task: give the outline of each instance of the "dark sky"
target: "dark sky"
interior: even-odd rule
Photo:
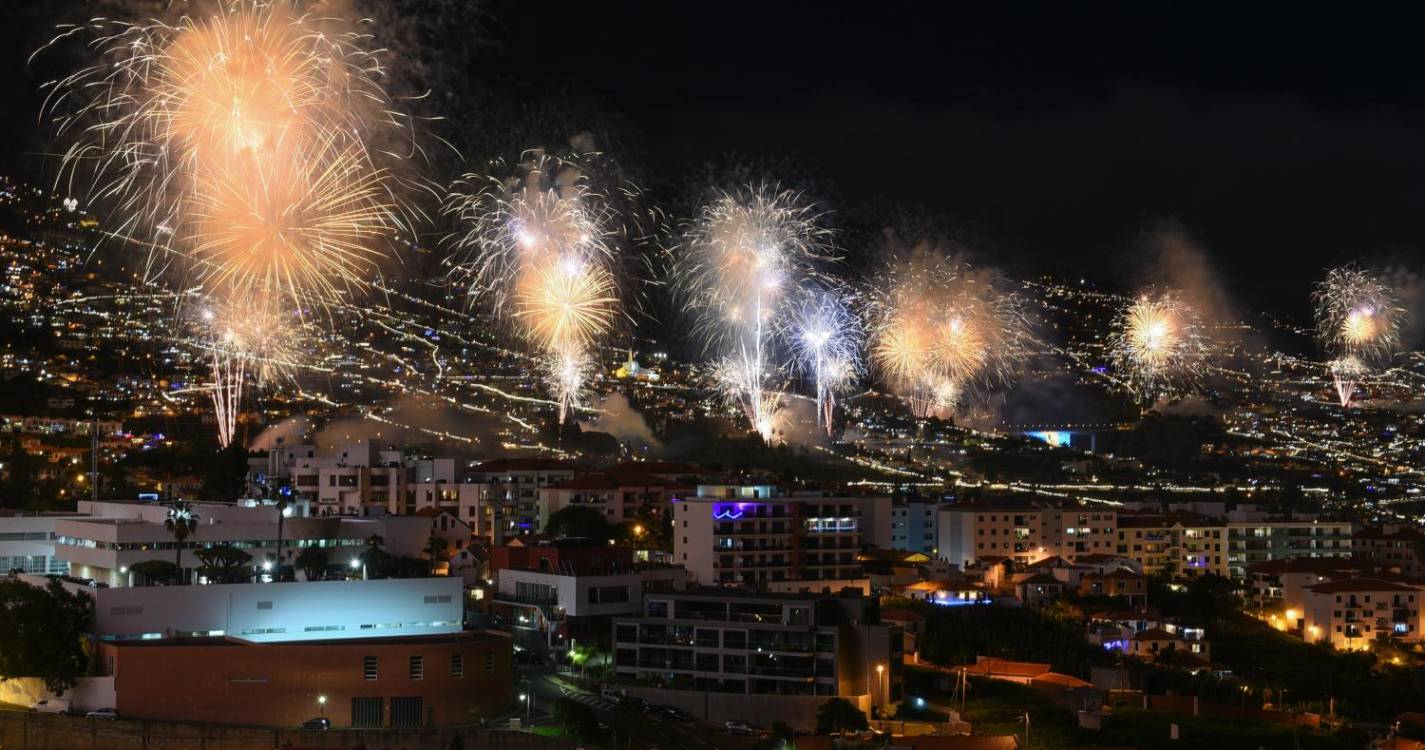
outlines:
[[[975,238],[986,258],[1018,272],[1046,269],[1090,273],[1104,279],[1143,277],[1136,239],[1164,220],[1174,220],[1201,245],[1240,303],[1298,310],[1323,267],[1352,259],[1420,268],[1425,195],[1425,68],[1417,40],[1423,12],[1410,4],[1169,3],[727,2],[508,2],[486,5],[485,44],[468,69],[468,84],[538,98],[545,92],[575,90],[626,127],[623,135],[654,187],[670,187],[731,152],[755,159],[787,158],[848,216],[870,205],[901,204],[944,216]],[[7,7],[15,21],[4,31],[7,101],[31,104],[22,53],[35,37],[32,11]],[[33,127],[33,108],[7,107],[4,133],[23,143]],[[410,0],[432,5],[455,0]]]

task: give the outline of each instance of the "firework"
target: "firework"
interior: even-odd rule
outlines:
[[[1206,360],[1207,346],[1196,312],[1173,291],[1143,294],[1126,307],[1120,315],[1111,340],[1111,358],[1129,390],[1141,404],[1148,404],[1180,387],[1186,387],[1197,379]]]
[[[947,412],[968,395],[1011,382],[1033,339],[1019,296],[1001,291],[994,277],[952,260],[937,252],[921,250],[912,257],[894,260],[886,273],[871,284],[869,314],[871,337],[870,358],[889,389],[907,399],[917,417]]]
[[[376,155],[392,155],[371,145],[381,129],[403,126],[377,81],[383,74],[378,55],[365,49],[370,40],[339,20],[302,14],[295,1],[235,0],[204,5],[205,13],[185,13],[175,21],[124,22],[99,19],[64,31],[56,41],[88,33],[95,63],[51,84],[46,109],[61,136],[72,141],[64,155],[64,175],[93,178],[92,195],[112,204],[118,236],[136,239],[152,249],[149,271],[177,270],[206,278],[218,276],[240,288],[271,284],[270,293],[322,296],[336,288],[331,279],[355,280],[370,276],[350,262],[350,241],[373,238],[372,214],[380,214],[380,233],[392,234],[394,214],[383,209],[394,193],[388,172],[373,167]],[[242,230],[223,238],[224,224],[235,217]],[[311,293],[298,285],[319,279],[326,280]],[[253,262],[287,254],[291,262]],[[357,225],[348,233],[336,228],[344,220]],[[213,267],[230,260],[242,260],[238,267]]]
[[[1355,385],[1371,367],[1386,363],[1400,348],[1400,329],[1405,315],[1392,289],[1370,274],[1352,267],[1332,269],[1325,279],[1316,286],[1313,294],[1316,310],[1317,334],[1321,347],[1335,359],[1329,366],[1343,405],[1347,405]]]
[[[394,225],[394,210],[380,186],[381,171],[370,169],[356,145],[344,144],[328,133],[311,140],[294,139],[290,145],[279,145],[283,158],[271,160],[219,159],[200,170],[181,238],[189,253],[197,280],[211,292],[237,301],[277,297],[296,309],[324,307],[340,299],[344,291],[363,288],[375,273],[382,255],[374,246]]]
[[[860,367],[859,356],[862,333],[858,318],[852,311],[845,291],[833,288],[819,288],[804,292],[787,319],[784,337],[789,341],[794,369],[809,377],[814,384],[818,423],[831,433],[836,396],[852,383]]]
[[[590,191],[581,174],[560,161],[535,154],[518,179],[490,181],[468,176],[451,195],[447,208],[467,229],[455,239],[457,247],[465,255],[454,271],[468,289],[472,300],[483,300],[492,310],[510,322],[517,335],[542,356],[546,384],[557,397],[561,424],[576,404],[595,350],[613,329],[620,315],[620,296],[614,268],[615,253],[608,241],[608,213],[600,209],[600,196]],[[474,182],[475,190],[462,189]]]
[[[811,207],[803,204],[795,193],[764,188],[749,188],[731,193],[718,193],[703,207],[697,219],[688,226],[673,257],[672,278],[673,290],[696,320],[694,328],[706,352],[721,359],[718,372],[737,376],[718,378],[728,399],[742,410],[751,425],[765,440],[772,440],[776,413],[780,407],[784,365],[774,340],[776,331],[783,329],[795,307],[798,291],[818,282],[822,266],[830,260],[827,247],[829,232],[818,225]]]
[[[1339,403],[1343,408],[1350,404],[1355,388],[1368,373],[1369,369],[1366,365],[1354,356],[1345,356],[1332,361],[1328,365],[1338,397]]]
[[[224,303],[202,304],[198,317],[201,345],[206,351],[210,360],[213,381],[209,386],[209,394],[214,408],[220,445],[227,447],[233,440],[244,394],[249,378],[258,384],[275,379],[290,377],[298,356],[294,346],[296,323],[290,316],[283,316],[270,306]]]

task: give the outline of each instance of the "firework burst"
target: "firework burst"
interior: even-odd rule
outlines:
[[[719,359],[717,379],[729,401],[741,409],[755,431],[770,442],[781,402],[786,369],[774,335],[786,325],[795,308],[799,291],[822,281],[821,267],[831,260],[828,248],[829,232],[818,224],[815,212],[794,193],[761,187],[715,194],[688,227],[674,253],[671,273],[674,292],[695,319],[694,329],[705,351]]]
[[[1001,290],[993,277],[951,260],[935,251],[919,251],[913,257],[894,259],[886,273],[872,282],[869,293],[870,359],[889,389],[907,399],[917,417],[949,412],[967,396],[1010,383],[1033,341],[1020,297]]]
[[[371,145],[389,129],[406,127],[378,83],[383,74],[378,54],[367,51],[370,39],[341,20],[304,14],[298,1],[235,0],[205,4],[170,21],[131,22],[101,19],[64,30],[52,45],[73,37],[92,39],[87,48],[95,63],[51,84],[45,108],[61,137],[71,142],[63,156],[63,177],[92,181],[91,195],[111,205],[117,236],[134,239],[149,247],[150,278],[176,267],[183,276],[220,277],[240,287],[273,286],[266,292],[320,298],[341,285],[357,285],[371,274],[351,257],[373,255],[364,245],[358,253],[343,243],[395,232],[395,180],[373,164],[392,153]],[[223,238],[225,222],[239,216],[242,229]],[[256,247],[245,253],[236,243],[255,240]],[[229,260],[242,260],[236,267],[212,268]],[[318,279],[325,280],[312,290],[300,285]],[[280,263],[251,260],[291,256]],[[353,231],[337,228],[343,221],[357,225]],[[369,226],[378,215],[380,228]]]
[[[290,378],[299,358],[295,343],[296,321],[269,306],[216,302],[199,305],[197,320],[200,341],[210,360],[212,381],[208,387],[217,423],[220,446],[227,447],[235,437],[237,421],[249,379],[258,385],[275,380]]]
[[[621,311],[613,246],[609,242],[609,213],[601,208],[600,196],[592,192],[578,170],[561,161],[536,154],[522,166],[519,178],[491,180],[469,176],[453,190],[446,207],[466,229],[454,239],[458,251],[464,254],[453,273],[468,290],[472,300],[481,301],[510,324],[519,337],[542,356],[546,384],[558,398],[560,422],[578,402],[597,348],[616,327]]]
[[[1181,388],[1189,387],[1200,375],[1207,358],[1207,343],[1196,311],[1173,291],[1146,293],[1138,297],[1121,312],[1110,341],[1110,357],[1128,389],[1140,404],[1148,404]]]
[[[1342,405],[1347,406],[1356,385],[1373,367],[1387,363],[1401,347],[1400,331],[1404,315],[1393,290],[1371,274],[1352,267],[1332,269],[1323,281],[1318,284],[1313,294],[1316,310],[1317,336],[1321,347],[1335,359],[1328,365]]]
[[[794,371],[811,380],[814,386],[818,422],[831,434],[837,395],[853,383],[860,369],[860,352],[863,333],[858,318],[851,309],[850,300],[845,291],[835,288],[804,290],[800,299],[786,318],[783,334],[791,351]]]

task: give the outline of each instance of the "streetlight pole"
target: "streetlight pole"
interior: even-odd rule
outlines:
[[[876,667],[877,675],[877,690],[876,699],[873,704],[873,708],[877,719],[880,720],[882,711],[881,707],[884,701],[883,690],[884,665],[879,663]]]
[[[327,703],[327,696],[323,694],[317,696],[317,701],[319,705],[321,718],[325,718],[325,707]]]

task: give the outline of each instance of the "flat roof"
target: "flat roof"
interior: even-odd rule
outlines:
[[[137,639],[106,641],[108,645],[118,647],[141,647],[145,648],[198,646],[209,647],[306,647],[336,645],[426,644],[456,643],[478,641],[493,641],[512,638],[509,634],[499,631],[482,629],[463,631],[456,633],[308,640],[256,642],[232,636],[182,637],[151,639]]]

